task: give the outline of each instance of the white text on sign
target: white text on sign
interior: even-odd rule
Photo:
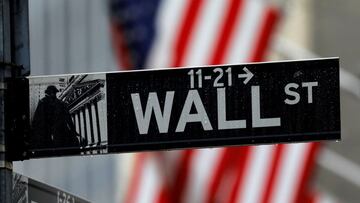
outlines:
[[[164,104],[161,108],[157,92],[150,92],[146,104],[145,111],[142,109],[140,97],[139,93],[135,93],[131,94],[131,97],[137,123],[140,134],[147,134],[148,132],[151,116],[154,113],[159,131],[161,133],[168,133],[170,120],[175,92],[173,91],[167,91]],[[213,130],[213,125],[209,118],[200,96],[198,90],[189,90],[180,115],[175,132],[183,132],[187,124],[190,123],[199,122],[205,131]],[[252,120],[252,128],[281,126],[281,118],[277,117],[267,118],[261,118],[260,97],[260,86],[251,86],[251,98]],[[225,94],[226,88],[217,88],[217,116],[218,120],[217,127],[219,130],[232,129],[237,129],[246,128],[247,124],[245,119],[241,120],[227,120],[226,115],[226,96]],[[190,113],[192,106],[196,108],[196,113]]]
[[[211,87],[216,87],[217,101],[217,124],[216,126],[218,130],[237,129],[242,129],[247,128],[247,119],[231,120],[227,120],[226,89],[225,84],[229,87],[233,85],[233,74],[230,66],[225,71],[219,67],[212,70],[216,77],[209,75],[203,76],[201,68],[197,70],[191,69],[188,73],[190,80],[190,88],[184,103],[174,132],[184,132],[188,123],[200,123],[204,131],[210,131],[214,129],[214,123],[210,120],[206,109],[201,98],[198,90],[192,88],[197,88],[201,89],[203,86],[203,81],[214,79]],[[164,106],[160,106],[157,92],[150,92],[147,99],[145,110],[142,108],[140,94],[138,93],[132,93],[131,98],[138,128],[140,134],[147,134],[149,129],[152,114],[154,114],[158,128],[160,133],[168,133],[174,98],[176,91],[166,91]],[[281,118],[276,116],[267,118],[261,117],[263,109],[260,108],[261,99],[260,94],[260,86],[251,86],[251,128],[274,127],[281,126]],[[284,91],[287,97],[284,100],[285,104],[292,105],[299,103],[301,97],[297,89],[300,88],[307,88],[307,100],[309,104],[313,103],[313,94],[314,88],[318,86],[318,82],[316,82],[289,83],[284,87]],[[242,69],[244,73],[238,74],[237,78],[245,78],[242,84],[246,85],[251,80],[254,74],[245,67]],[[228,82],[220,82],[225,74]],[[192,106],[196,109],[196,113],[191,113]]]
[[[141,134],[147,134],[148,132],[151,116],[154,113],[159,131],[161,133],[168,133],[175,92],[173,91],[167,91],[163,108],[160,105],[157,92],[150,92],[146,102],[145,113],[141,105],[140,95],[136,93],[131,94],[131,98],[140,135]],[[201,98],[197,90],[189,90],[179,118],[175,132],[184,132],[186,125],[189,123],[199,122],[205,131],[213,130],[213,125],[210,120]],[[255,128],[281,126],[281,117],[261,118],[260,97],[260,86],[251,86],[251,97],[252,127]],[[219,130],[234,129],[239,129],[246,128],[247,124],[245,119],[239,120],[227,120],[226,115],[226,97],[225,92],[226,88],[217,88],[217,121],[218,119],[217,127]],[[284,103],[291,105],[298,103],[300,99],[300,95],[295,91],[289,89],[292,88],[297,88],[296,83],[289,83],[285,88],[285,93],[293,98],[286,98]],[[317,82],[310,82],[308,83],[303,83],[302,86],[308,88],[308,103],[312,103],[313,100],[312,95],[312,87],[317,86]],[[196,110],[196,114],[191,114],[190,111],[192,106],[194,106]]]

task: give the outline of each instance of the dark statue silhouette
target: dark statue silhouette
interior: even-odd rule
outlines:
[[[62,101],[58,99],[56,95],[59,91],[54,85],[49,85],[45,91],[45,97],[40,100],[35,111],[32,123],[32,137],[30,147],[34,149],[45,149],[77,147],[80,148],[80,137],[76,131],[75,126],[72,119],[66,104]]]

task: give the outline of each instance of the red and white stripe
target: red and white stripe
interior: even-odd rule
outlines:
[[[152,202],[165,203],[169,202],[168,194],[166,185],[164,181],[166,180],[162,171],[161,164],[159,163],[159,159],[156,158],[157,154],[153,153],[142,153],[137,155],[133,172],[133,176],[128,189],[128,193],[124,202],[127,203],[145,203]]]
[[[189,150],[157,153],[150,155],[150,153],[138,155],[132,181],[125,203],[150,202],[265,202],[303,202],[307,191],[307,186],[313,166],[313,159],[318,148],[318,144],[291,144],[289,145],[271,145],[255,147],[241,147]],[[172,67],[227,63],[236,63],[263,60],[281,10],[265,0],[231,0],[227,1],[215,0],[194,0],[190,1],[173,0],[164,1],[158,16],[158,36],[153,47],[147,67]]]

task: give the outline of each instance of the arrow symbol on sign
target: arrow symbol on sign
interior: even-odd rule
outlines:
[[[238,78],[247,78],[242,82],[245,84],[246,84],[251,80],[254,75],[252,72],[245,67],[243,69],[245,72],[245,74],[238,74]]]

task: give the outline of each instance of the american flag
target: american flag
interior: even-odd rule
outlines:
[[[264,60],[279,21],[283,16],[282,11],[283,5],[278,2],[265,0],[194,0],[190,1],[174,0],[161,1],[157,0],[110,0],[113,42],[117,58],[121,67],[128,69],[148,67],[154,68],[249,62]],[[309,144],[285,144],[260,146],[186,150],[166,152],[139,153],[136,157],[133,173],[124,202],[128,203],[147,202],[153,203],[212,202],[271,202],[280,203],[303,202],[321,202],[325,199],[313,190],[310,183],[314,168],[314,162],[320,146],[317,142]]]

